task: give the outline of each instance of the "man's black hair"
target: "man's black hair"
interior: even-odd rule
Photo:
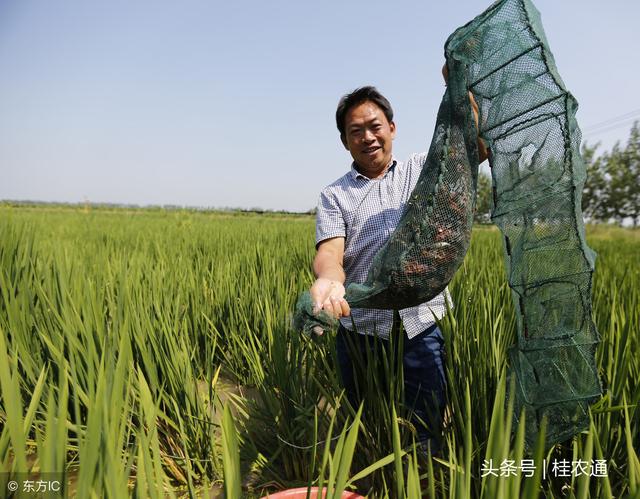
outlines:
[[[393,119],[393,110],[388,100],[373,86],[365,86],[356,89],[342,97],[339,102],[336,113],[336,123],[342,140],[345,141],[345,118],[348,110],[366,101],[370,101],[377,105],[383,112],[390,124]]]

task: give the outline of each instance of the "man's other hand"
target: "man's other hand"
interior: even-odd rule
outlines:
[[[313,304],[313,314],[317,314],[322,310],[336,318],[350,315],[350,308],[346,300],[344,299],[345,291],[344,285],[338,281],[325,278],[318,278],[310,289],[310,292]]]
[[[469,92],[469,97],[475,123],[477,131],[479,131],[479,108],[477,103],[472,93],[473,92]],[[477,144],[478,146],[479,162],[481,163],[488,158],[489,154],[488,149],[485,144],[483,140],[478,136]],[[448,69],[446,63],[442,66],[442,74],[446,85],[448,82]]]
[[[489,155],[488,150],[483,140],[478,136],[477,143],[478,147],[479,163],[481,163],[488,158]],[[472,93],[469,91],[469,97],[474,117],[476,128],[479,133],[479,108],[477,103]]]

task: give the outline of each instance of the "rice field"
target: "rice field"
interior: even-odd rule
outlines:
[[[415,430],[402,403],[401,374],[387,356],[362,365],[362,369],[387,368],[386,382],[372,375],[362,411],[343,400],[336,372],[332,335],[309,339],[290,329],[296,297],[311,284],[314,219],[310,216],[56,207],[16,207],[0,206],[0,491],[2,497],[12,480],[52,476],[62,485],[51,497],[261,497],[289,487],[326,486],[334,498],[344,489],[372,497],[505,498],[567,497],[576,498],[640,497],[639,427],[640,371],[639,332],[640,231],[611,227],[587,227],[588,244],[598,253],[593,293],[593,312],[602,340],[596,357],[606,396],[592,407],[591,429],[547,451],[540,446],[525,454],[523,426],[512,428],[512,408],[507,399],[506,352],[514,340],[515,317],[505,276],[500,234],[495,227],[475,227],[470,251],[450,287],[455,306],[440,324],[447,346],[446,368],[449,394],[443,454],[426,458],[413,445]]]

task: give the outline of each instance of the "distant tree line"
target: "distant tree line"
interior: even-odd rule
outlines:
[[[626,220],[630,220],[635,228],[640,222],[640,128],[637,120],[632,127],[629,139],[624,149],[618,142],[610,151],[596,157],[597,144],[593,146],[583,145],[582,154],[586,164],[587,172],[587,178],[583,189],[582,208],[584,216],[591,221],[597,221],[621,223]]]
[[[483,172],[479,172],[477,187],[476,210],[474,216],[474,221],[477,223],[491,223],[491,213],[493,208],[492,189],[492,180],[490,176]]]
[[[582,155],[585,163],[587,175],[582,194],[582,212],[587,222],[632,223],[635,228],[640,222],[640,126],[636,121],[632,127],[629,139],[625,147],[616,142],[612,150],[599,155],[595,154],[600,144],[591,145],[584,143],[582,147]],[[475,219],[478,223],[489,223],[492,206],[492,182],[490,176],[484,173],[479,173]]]

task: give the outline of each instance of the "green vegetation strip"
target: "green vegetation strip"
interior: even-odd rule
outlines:
[[[196,496],[226,488],[228,496],[259,497],[287,487],[329,486],[358,491],[371,497],[415,497],[420,487],[434,497],[618,497],[639,492],[640,466],[637,453],[640,388],[639,324],[640,232],[612,227],[587,227],[587,241],[599,254],[594,279],[593,314],[603,340],[596,357],[606,396],[592,408],[589,429],[546,453],[540,445],[531,457],[524,454],[524,427],[518,427],[509,441],[513,404],[505,402],[507,347],[514,342],[515,322],[502,262],[500,235],[494,227],[476,227],[468,255],[450,287],[456,307],[441,322],[447,349],[446,368],[449,394],[443,454],[429,459],[412,445],[415,430],[402,400],[401,375],[390,361],[395,353],[363,360],[361,368],[372,379],[361,414],[341,398],[331,334],[312,341],[293,332],[290,323],[295,299],[311,282],[310,266],[313,252],[313,218],[172,211],[5,208],[0,208],[0,453],[2,491],[17,472],[62,474],[66,494],[79,497],[135,497]],[[566,460],[605,461],[607,476],[553,476],[551,463]],[[519,464],[533,458],[537,467],[531,478],[520,467],[511,475],[505,463]],[[489,459],[501,475],[487,474]]]

